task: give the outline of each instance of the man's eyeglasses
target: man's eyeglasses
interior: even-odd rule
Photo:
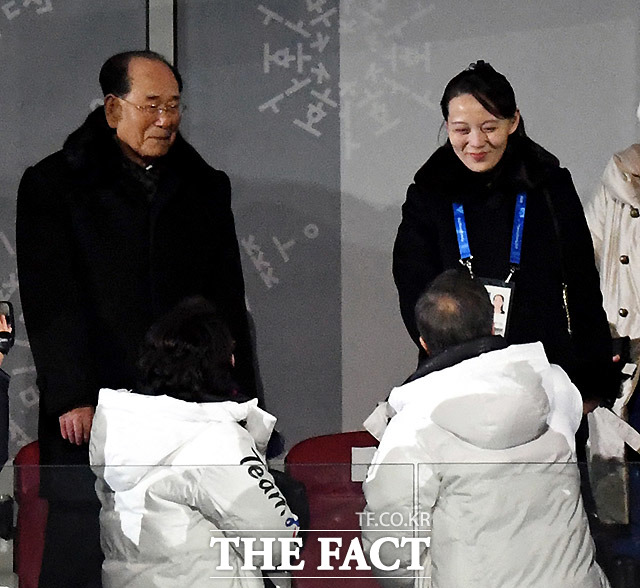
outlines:
[[[159,105],[153,104],[139,105],[121,97],[115,96],[117,98],[136,108],[139,111],[146,117],[155,120],[163,114],[175,118],[180,117],[186,109],[186,105],[180,103]]]

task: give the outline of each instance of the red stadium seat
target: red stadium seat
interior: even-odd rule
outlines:
[[[17,531],[14,543],[14,571],[19,577],[19,588],[37,588],[41,565],[44,543],[44,539],[48,507],[47,501],[39,496],[39,485],[40,481],[39,468],[39,443],[35,441],[20,449],[14,460],[14,488],[15,498],[18,506],[17,525]]]
[[[344,554],[352,539],[360,535],[358,513],[363,511],[365,504],[361,481],[352,481],[352,447],[375,447],[379,442],[367,432],[359,431],[315,437],[296,444],[289,452],[285,460],[287,471],[292,476],[305,484],[310,508],[310,530],[301,555],[305,563],[304,569],[293,572],[294,588],[326,588],[330,586],[338,588],[379,588],[378,584],[368,571],[353,570],[349,571],[337,570],[339,563],[333,564],[336,569],[332,571],[317,571],[320,561],[320,548],[319,537],[334,537],[342,539],[342,553]]]

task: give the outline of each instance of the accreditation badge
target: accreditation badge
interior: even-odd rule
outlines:
[[[512,305],[515,287],[514,283],[492,279],[484,278],[479,278],[485,287],[487,291],[494,310],[494,333],[507,338],[510,312]]]

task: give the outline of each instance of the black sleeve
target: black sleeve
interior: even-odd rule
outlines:
[[[227,323],[235,340],[235,378],[244,394],[250,397],[258,397],[260,406],[263,406],[263,400],[256,383],[252,344],[245,299],[245,288],[240,255],[231,203],[231,185],[228,176],[221,171],[217,171],[218,198],[216,204],[219,208],[216,212],[219,222],[220,231],[214,240],[212,254],[215,261],[209,285],[212,297]]]
[[[0,431],[3,431],[0,435],[0,470],[8,459],[9,429],[9,406],[8,393],[10,377],[4,370],[0,369]]]
[[[419,335],[415,320],[415,306],[418,299],[430,282],[444,270],[437,240],[437,230],[433,222],[433,214],[429,211],[427,195],[416,184],[412,184],[408,190],[406,200],[402,208],[402,220],[395,240],[393,252],[393,274],[399,298],[400,311],[406,328],[410,336],[419,347]]]
[[[40,173],[34,168],[28,168],[23,177],[18,190],[16,236],[20,292],[26,328],[38,376],[38,383],[41,394],[41,410],[51,416],[59,416],[76,407],[96,404],[98,392],[89,351],[87,323],[75,256],[69,216],[59,188],[63,181],[61,176]]]
[[[562,263],[567,285],[567,296],[572,334],[572,340],[578,357],[576,364],[569,375],[586,398],[609,398],[615,396],[619,390],[612,358],[612,348],[609,326],[604,309],[598,272],[595,263],[592,240],[581,203],[568,170],[563,169],[559,172],[557,185],[549,191],[560,234]]]

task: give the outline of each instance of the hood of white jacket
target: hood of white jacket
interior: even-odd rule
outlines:
[[[602,181],[604,186],[610,194],[613,194],[617,200],[634,207],[640,207],[640,144],[635,144],[622,151],[615,154],[608,163],[603,174]]]
[[[525,444],[537,438],[548,429],[547,418],[550,410],[548,396],[543,386],[541,373],[550,367],[540,343],[523,345],[514,345],[502,350],[492,351],[440,371],[434,372],[404,386],[394,389],[389,400],[396,411],[409,411],[419,419],[434,423],[466,442],[485,449],[505,449]]]
[[[135,486],[141,478],[157,466],[170,464],[176,452],[212,427],[241,423],[255,441],[258,449],[263,455],[277,419],[258,407],[256,399],[242,403],[230,401],[215,403],[195,403],[182,401],[166,396],[146,396],[123,390],[101,389],[94,419],[90,442],[90,462],[97,475],[103,477],[114,491],[125,491]],[[200,463],[191,465],[206,465],[210,463],[204,445]],[[103,472],[101,466],[107,466]]]

